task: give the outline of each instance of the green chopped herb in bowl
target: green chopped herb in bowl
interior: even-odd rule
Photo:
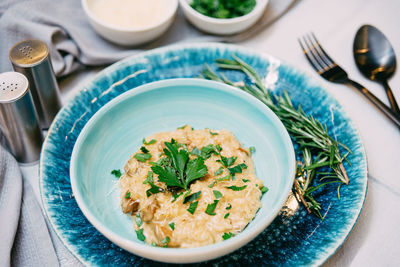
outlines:
[[[239,17],[247,14],[251,12],[254,8],[256,4],[256,0],[193,0],[190,6],[200,13],[207,16],[211,17],[224,19],[231,18]]]

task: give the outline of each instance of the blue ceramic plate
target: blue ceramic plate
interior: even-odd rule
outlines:
[[[367,186],[367,163],[363,146],[356,128],[336,100],[332,97],[312,79],[300,71],[273,57],[253,52],[239,47],[219,44],[200,44],[196,45],[177,45],[154,50],[128,58],[111,66],[100,73],[67,105],[60,111],[48,132],[40,159],[40,187],[44,209],[54,229],[67,248],[83,263],[89,265],[150,266],[154,266],[158,263],[134,255],[120,248],[108,240],[89,223],[79,208],[72,194],[69,174],[71,153],[80,132],[91,117],[103,106],[117,96],[142,84],[164,79],[188,77],[197,77],[206,63],[212,66],[216,58],[229,58],[233,53],[255,68],[258,73],[264,77],[264,81],[267,86],[278,93],[287,90],[295,106],[300,104],[305,111],[327,125],[328,132],[352,150],[353,154],[348,157],[353,167],[346,165],[350,181],[349,185],[340,187],[341,199],[337,198],[336,188],[328,186],[315,197],[322,203],[322,213],[326,215],[323,221],[307,213],[302,207],[292,216],[282,213],[255,239],[240,249],[228,255],[203,264],[235,264],[239,262],[244,265],[319,265],[328,259],[344,241],[356,222],[364,202]],[[224,73],[232,80],[239,81],[244,78],[241,74],[229,71]]]
[[[198,79],[171,79],[150,83],[131,90],[114,99],[98,111],[84,127],[75,144],[71,158],[70,174],[73,193],[80,208],[88,219],[99,231],[116,244],[135,254],[158,261],[180,263],[198,262],[216,258],[229,253],[244,245],[261,233],[276,216],[284,203],[292,187],[295,174],[296,162],[292,141],[284,126],[276,115],[263,103],[246,92],[222,83]],[[158,132],[173,131],[186,123],[197,129],[225,129],[231,131],[245,147],[255,146],[256,152],[253,156],[257,176],[269,190],[261,199],[262,207],[253,221],[238,235],[226,241],[207,246],[187,249],[156,248],[138,240],[130,219],[120,208],[120,192],[117,180],[109,173],[114,169],[122,169],[128,159],[142,144],[142,138]]]

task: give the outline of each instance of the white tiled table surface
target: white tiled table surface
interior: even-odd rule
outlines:
[[[397,62],[400,63],[400,0],[337,0],[333,1],[321,0],[303,0],[292,10],[271,27],[252,39],[238,44],[248,48],[273,55],[307,72],[322,84],[343,106],[358,128],[367,153],[369,170],[369,181],[367,196],[363,210],[357,223],[346,241],[330,259],[326,262],[325,266],[400,266],[400,131],[376,109],[370,104],[356,91],[341,85],[336,85],[325,81],[316,74],[306,60],[299,48],[297,38],[308,32],[313,31],[330,55],[348,72],[350,77],[364,85],[387,104],[386,96],[379,84],[370,81],[363,77],[357,69],[353,59],[352,48],[354,36],[359,27],[364,24],[370,24],[375,26],[385,33],[391,42],[397,55]],[[85,82],[91,79],[101,68],[75,74],[62,80],[60,86],[63,102],[68,102],[79,90]],[[37,164],[29,167],[22,167],[23,175],[33,186],[39,201],[38,174]],[[400,101],[400,71],[397,71],[389,82],[398,101]]]

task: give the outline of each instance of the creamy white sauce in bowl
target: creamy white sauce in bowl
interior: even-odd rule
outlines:
[[[163,22],[168,17],[172,10],[172,5],[173,1],[167,0],[90,0],[88,3],[89,8],[95,17],[101,21],[110,25],[117,27],[129,29],[136,28],[144,28],[154,26]]]
[[[178,7],[178,0],[81,0],[83,9],[88,18],[89,22],[97,33],[107,40],[120,45],[139,45],[153,40],[160,36],[169,28],[173,21]]]

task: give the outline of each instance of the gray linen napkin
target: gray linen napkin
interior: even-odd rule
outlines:
[[[156,47],[178,42],[223,41],[220,37],[207,35],[197,30],[186,22],[183,16],[179,11],[177,18],[168,32],[159,39],[145,46],[133,48],[118,46],[106,41],[96,34],[89,24],[79,0],[65,0],[61,1],[45,0],[0,0],[0,72],[12,70],[8,57],[9,49],[16,43],[25,39],[36,38],[46,42],[49,46],[54,69],[57,76],[63,76],[71,73],[82,65],[94,66],[112,63],[135,53]],[[292,6],[296,0],[270,0],[264,18],[259,22],[266,26],[273,22]]]
[[[0,266],[58,266],[58,260],[44,219],[39,205],[35,197],[32,189],[29,183],[24,183],[18,164],[14,158],[0,145],[0,235],[1,239],[0,246]]]

